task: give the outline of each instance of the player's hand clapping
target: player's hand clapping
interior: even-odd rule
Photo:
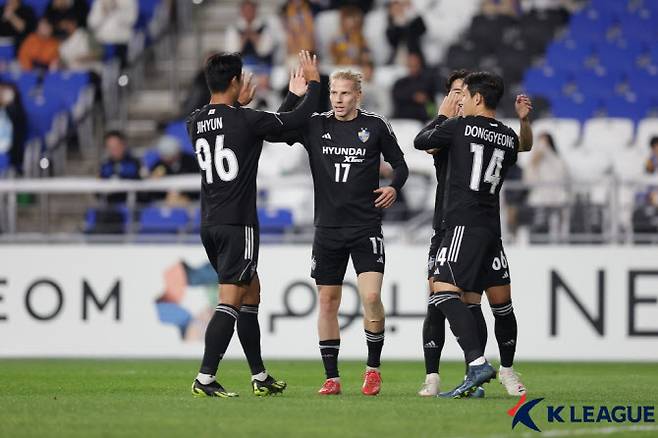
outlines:
[[[299,97],[305,96],[308,86],[306,81],[304,77],[303,71],[301,65],[291,71],[289,85],[289,91]]]
[[[461,93],[452,91],[446,96],[445,96],[439,108],[439,114],[450,118],[456,117],[459,111],[459,106],[461,99]]]
[[[396,189],[390,186],[384,186],[386,187],[381,187],[375,190],[374,189],[374,193],[378,193],[379,195],[375,201],[375,207],[380,208],[389,208],[395,201],[397,197],[397,193]]]
[[[251,82],[253,77],[253,73],[246,73],[242,72],[241,82],[242,84],[238,98],[238,102],[241,106],[245,106],[249,104],[255,95],[256,85],[252,85]]]
[[[515,109],[517,114],[520,119],[526,119],[532,109],[532,104],[531,100],[528,96],[524,95],[517,95],[515,102]]]
[[[310,52],[305,50],[301,50],[299,56],[300,66],[303,72],[304,77],[307,82],[312,81],[320,82],[320,76],[317,63],[317,59],[316,55],[311,56]]]

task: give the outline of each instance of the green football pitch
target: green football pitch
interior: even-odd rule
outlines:
[[[528,399],[545,398],[531,413],[542,435],[519,424],[513,431],[507,411],[517,400],[508,396],[497,381],[486,385],[486,399],[447,400],[420,398],[416,394],[425,373],[421,362],[386,362],[382,369],[384,384],[378,397],[365,397],[359,393],[363,363],[341,361],[343,395],[324,397],[315,394],[324,379],[320,361],[268,361],[268,368],[276,377],[288,381],[289,387],[283,396],[257,398],[251,394],[248,369],[243,361],[224,361],[220,368],[220,382],[229,389],[241,393],[236,399],[193,398],[189,390],[198,365],[197,361],[169,360],[1,360],[0,365],[0,437],[242,437],[388,437],[452,437],[613,436],[658,437],[658,423],[549,424],[546,419],[546,405],[638,406],[658,404],[658,364],[588,363],[521,363],[517,366],[529,391]],[[442,365],[442,387],[449,390],[463,378],[463,365],[454,362]]]

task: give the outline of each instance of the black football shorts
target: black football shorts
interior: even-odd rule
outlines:
[[[313,245],[311,267],[311,275],[317,285],[342,285],[348,262],[351,255],[353,265],[357,275],[366,272],[384,272],[385,260],[384,241],[381,226],[366,226],[362,227],[316,227]]]
[[[448,229],[435,256],[434,282],[439,281],[455,285],[464,291],[481,292],[489,287],[506,285],[510,284],[510,276],[508,263],[500,237],[490,229],[484,227],[456,226]]]
[[[438,251],[441,243],[445,234],[445,230],[434,230],[430,243],[428,255],[427,265],[428,279],[431,279],[433,277],[435,268],[435,258]]]
[[[257,225],[215,225],[201,228],[201,240],[211,264],[217,273],[219,284],[231,284],[246,285],[250,283],[256,273],[258,261],[259,243],[259,230]]]

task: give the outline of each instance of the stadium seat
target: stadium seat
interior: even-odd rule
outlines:
[[[0,153],[0,177],[2,176],[8,171],[9,167],[9,155],[6,153]]]
[[[91,208],[86,211],[85,215],[84,232],[90,234],[117,234],[124,233],[129,221],[128,209],[122,205],[121,206],[100,208]]]
[[[614,158],[618,152],[626,148],[630,143],[633,137],[634,129],[634,121],[624,118],[598,118],[587,120],[583,126],[583,130],[582,147],[594,153],[603,152],[609,154],[611,158]]]
[[[259,161],[259,176],[277,177],[292,173],[297,168],[301,165],[307,154],[305,149],[299,143],[291,146],[286,143],[276,143],[264,142],[260,160]]]
[[[272,210],[263,208],[259,208],[258,211],[259,224],[261,232],[267,234],[282,234],[294,224],[292,211],[288,209],[280,209]]]
[[[15,48],[15,44],[14,46],[13,42],[9,44],[4,44],[0,45],[0,60],[9,62],[13,61],[16,57]]]
[[[634,147],[638,150],[648,153],[650,140],[654,137],[658,137],[658,118],[647,118],[641,121],[640,121],[637,127],[637,132],[634,143]]]
[[[159,152],[155,149],[150,149],[146,151],[142,157],[142,161],[146,169],[150,170],[151,171],[160,158]]]
[[[551,111],[554,117],[565,118],[574,118],[583,121],[594,116],[601,106],[599,100],[588,97],[580,96],[561,96],[550,99],[551,103]]]
[[[194,146],[192,144],[189,136],[187,132],[186,126],[184,121],[179,121],[177,122],[173,122],[168,125],[165,130],[165,134],[170,135],[178,139],[181,143],[183,152],[190,154],[195,154]]]
[[[69,109],[75,106],[80,98],[83,89],[89,85],[90,81],[89,73],[77,72],[55,72],[45,75],[43,82],[43,93],[50,96],[57,95]]]
[[[627,117],[635,121],[638,121],[646,116],[650,110],[651,104],[650,99],[646,96],[637,97],[636,95],[631,93],[631,94],[619,96],[612,96],[607,99],[605,105],[607,117]]]
[[[574,73],[574,81],[579,92],[586,96],[597,97],[609,97],[615,94],[617,84],[621,81],[621,75],[618,73],[607,73],[604,71],[580,70]]]
[[[46,96],[44,95],[30,96],[23,94],[23,103],[28,119],[28,137],[38,137],[43,138],[53,127],[53,122],[57,114],[68,110],[59,95],[55,96]]]
[[[645,51],[645,47],[637,41],[623,44],[615,43],[601,44],[597,45],[595,51],[598,64],[609,71],[626,71],[634,69],[638,66],[639,58]]]
[[[23,4],[30,6],[34,11],[36,16],[39,17],[43,16],[44,13],[47,7],[50,2],[50,0],[23,0]]]
[[[580,133],[581,127],[579,121],[574,119],[545,118],[533,121],[533,131],[535,138],[539,135],[545,132],[551,134],[554,140],[556,147],[562,156],[566,156],[576,145],[580,137]]]
[[[177,233],[185,229],[189,222],[189,216],[186,209],[182,208],[152,207],[147,207],[142,210],[139,222],[139,229],[140,233],[147,234],[163,233],[164,234]]]
[[[561,95],[564,87],[570,79],[570,75],[566,71],[558,70],[548,67],[532,68],[525,72],[523,83],[523,88],[528,95],[538,95],[548,97],[553,97]]]
[[[658,70],[656,71],[641,69],[636,69],[638,70],[631,71],[628,76],[628,81],[630,89],[637,95],[643,95],[653,97],[658,97]]]
[[[388,23],[387,12],[385,8],[377,8],[368,13],[364,18],[363,33],[367,41],[373,61],[377,65],[382,65],[388,62],[391,52],[390,46],[385,36],[386,28]],[[319,27],[320,24],[325,24],[316,21],[316,28],[318,32],[323,33],[320,29],[328,29]],[[317,17],[323,16],[330,12],[320,12]],[[335,18],[336,22],[334,29],[338,29],[338,18]],[[336,35],[323,35],[322,39],[335,36]],[[326,17],[325,21],[334,20],[334,18]]]
[[[585,67],[587,59],[593,54],[591,43],[579,41],[573,38],[569,38],[561,41],[552,43],[548,46],[546,54],[546,61],[547,65],[557,68],[575,70]]]

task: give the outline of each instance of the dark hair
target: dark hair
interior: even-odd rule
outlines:
[[[217,53],[209,56],[205,63],[204,72],[207,85],[212,93],[218,93],[226,91],[228,89],[233,78],[240,78],[242,71],[243,64],[240,54],[236,53],[227,53]]]
[[[122,131],[118,130],[111,130],[107,132],[106,132],[104,136],[104,142],[108,140],[109,138],[116,137],[123,142],[127,141],[126,140],[126,136]]]
[[[470,74],[470,71],[466,69],[460,69],[452,72],[445,82],[445,90],[446,94],[450,92],[451,89],[453,84],[456,80],[463,79]]]
[[[471,97],[478,93],[483,97],[485,106],[489,109],[496,109],[504,93],[504,84],[502,78],[496,74],[488,72],[473,72],[464,78],[464,83],[468,88]]]
[[[654,146],[654,145],[658,144],[658,136],[655,136],[651,138],[650,143],[650,148],[653,148]]]
[[[554,153],[559,155],[559,154],[556,148],[554,140],[551,134],[547,132],[540,133],[540,137],[545,137],[549,147]]]

